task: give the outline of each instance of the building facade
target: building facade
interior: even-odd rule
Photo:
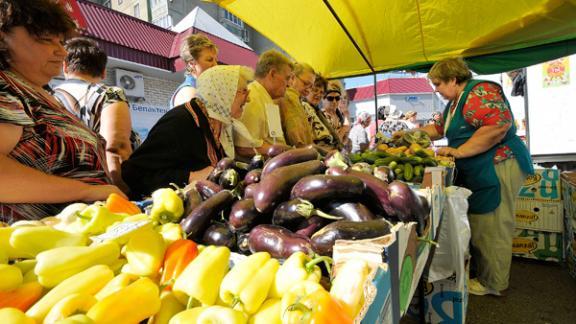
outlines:
[[[181,0],[177,1],[167,0],[96,0],[92,1],[107,5],[102,2],[109,2],[112,9],[152,23],[163,28],[170,29],[177,24],[185,17],[197,6],[202,9],[245,43],[249,45],[257,53],[261,53],[266,50],[273,48],[279,49],[275,44],[246,24],[241,20],[226,10],[213,3],[209,3],[199,0]]]

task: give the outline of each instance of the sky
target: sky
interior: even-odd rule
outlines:
[[[373,75],[368,76],[349,78],[344,79],[345,88],[348,89],[369,85],[373,85]],[[413,77],[413,75],[409,73],[403,72],[393,72],[389,73],[381,73],[377,75],[377,81],[384,80],[390,78]],[[420,73],[417,75],[421,77],[426,77],[426,74]]]

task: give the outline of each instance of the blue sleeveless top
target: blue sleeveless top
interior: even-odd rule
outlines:
[[[186,77],[183,83],[178,86],[178,87],[173,94],[171,98],[169,103],[169,107],[170,109],[174,108],[174,102],[176,95],[182,88],[187,87],[191,87],[196,88],[196,80],[194,76],[190,75],[186,75]]]

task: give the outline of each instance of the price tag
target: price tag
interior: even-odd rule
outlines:
[[[266,104],[266,108],[267,120],[269,132],[270,137],[277,138],[282,137],[283,139],[283,135],[280,112],[278,105],[274,104]]]
[[[97,236],[92,236],[91,238],[94,242],[99,243],[110,240],[115,240],[122,237],[127,235],[146,226],[152,222],[146,218],[145,220],[141,220],[137,221],[120,223],[111,227],[104,233]]]

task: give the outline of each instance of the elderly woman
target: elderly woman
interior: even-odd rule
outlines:
[[[370,114],[366,112],[361,112],[357,117],[355,123],[350,132],[348,136],[351,142],[351,153],[357,153],[365,151],[368,147],[370,143],[370,140],[367,132],[365,128],[369,126],[371,122],[371,118]]]
[[[148,195],[156,189],[168,186],[172,183],[183,185],[196,180],[205,179],[219,160],[224,156],[235,157],[233,131],[250,136],[248,131],[237,119],[241,116],[243,107],[248,95],[247,84],[253,77],[252,69],[242,66],[217,66],[203,73],[198,80],[197,97],[186,103],[176,107],[165,114],[151,130],[147,138],[142,144],[122,166],[122,177],[131,189],[132,195],[136,198]]]
[[[502,291],[508,288],[512,253],[512,241],[515,224],[515,198],[526,176],[533,173],[532,162],[527,148],[516,134],[513,116],[508,102],[500,85],[489,81],[473,80],[472,75],[465,62],[458,57],[437,62],[431,69],[428,76],[435,88],[445,99],[449,100],[442,117],[435,125],[428,125],[419,129],[426,131],[433,140],[446,136],[448,140],[448,147],[441,148],[436,152],[440,155],[453,156],[456,160],[457,175],[456,184],[470,189],[473,193],[469,198],[469,217],[472,234],[471,242],[473,259],[476,266],[477,278],[469,281],[469,292],[476,295],[501,295]]]
[[[57,214],[68,202],[105,200],[111,192],[123,195],[118,188],[108,184],[110,180],[107,174],[104,147],[96,134],[86,127],[70,113],[44,89],[50,80],[61,73],[63,61],[67,53],[63,46],[65,38],[74,31],[74,23],[57,2],[49,0],[4,0],[0,6],[0,170],[0,221],[11,222],[23,219],[36,219]]]
[[[217,65],[218,48],[205,35],[199,34],[191,34],[182,42],[180,56],[186,65],[185,80],[175,91],[170,101],[170,108],[186,103],[196,96],[196,81],[201,74],[208,69]]]

